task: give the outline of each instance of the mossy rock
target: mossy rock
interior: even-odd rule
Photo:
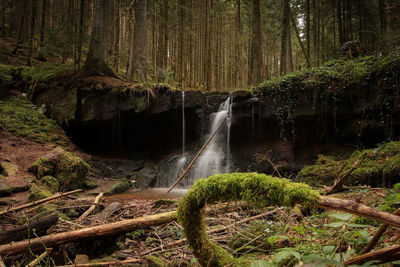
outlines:
[[[163,260],[152,255],[148,256],[145,259],[146,262],[148,267],[166,267],[168,266]]]
[[[29,191],[28,202],[38,201],[39,200],[50,197],[53,195],[50,191],[42,188],[35,184],[33,184],[30,189]]]
[[[28,170],[35,174],[38,179],[49,175],[57,178],[59,185],[59,190],[71,190],[76,189],[83,188],[87,185],[85,178],[90,166],[84,161],[79,157],[72,154],[59,147],[57,147],[50,153],[44,157],[38,159],[30,166]]]
[[[3,174],[5,176],[9,176],[13,175],[18,171],[18,167],[14,164],[10,162],[4,161],[2,162],[0,162],[0,174]]]
[[[96,188],[98,186],[96,182],[87,180],[85,180],[83,188],[85,189],[89,189],[88,190]]]
[[[297,179],[312,185],[321,184],[329,185],[333,183],[334,179],[347,173],[358,161],[359,163],[358,167],[351,172],[347,179],[347,184],[367,184],[373,186],[390,186],[400,181],[400,142],[388,142],[376,148],[359,151],[355,151],[348,159],[336,161],[334,160],[318,161],[317,164],[303,168],[297,175]]]
[[[105,194],[106,195],[111,195],[119,193],[122,193],[130,189],[131,188],[131,184],[129,180],[127,178],[124,178],[120,179],[115,183],[111,186],[111,188],[106,191]]]
[[[46,158],[40,158],[34,162],[28,169],[28,171],[33,173],[34,175],[35,173],[36,178],[40,179],[42,177],[47,176],[51,176],[55,174],[55,166],[53,162]]]
[[[59,191],[59,184],[58,180],[55,177],[49,175],[42,177],[40,180],[43,186],[44,184],[50,192],[54,193]]]

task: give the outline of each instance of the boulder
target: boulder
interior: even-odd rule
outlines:
[[[37,160],[30,166],[28,170],[36,175],[36,178],[40,179],[45,176],[51,176],[55,177],[58,181],[60,190],[71,190],[85,187],[85,178],[90,166],[84,161],[79,157],[72,154],[59,147],[57,147],[47,155]]]
[[[135,186],[138,188],[147,188],[154,185],[157,175],[157,171],[156,167],[150,164],[146,164],[143,169],[142,169],[134,175],[134,180],[136,181]]]

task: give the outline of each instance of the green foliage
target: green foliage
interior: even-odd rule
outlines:
[[[380,186],[382,185],[389,186],[397,181],[400,173],[400,142],[388,142],[390,143],[385,143],[376,148],[359,151],[355,151],[348,159],[338,161],[332,160],[318,160],[316,165],[308,166],[302,169],[297,175],[297,179],[312,184],[328,184],[333,182],[335,178],[345,174],[358,162],[361,164],[348,176],[347,180],[349,184],[367,184],[373,186]]]
[[[6,129],[17,136],[25,138],[39,143],[52,142],[61,142],[65,140],[62,129],[55,122],[39,112],[38,108],[28,101],[18,97],[9,97],[9,98],[0,100],[0,127]]]
[[[292,206],[299,202],[305,205],[315,205],[320,196],[317,192],[311,189],[308,185],[290,182],[288,179],[281,179],[255,173],[233,173],[231,174],[220,174],[212,176],[207,179],[199,179],[181,200],[178,209],[178,220],[182,225],[190,246],[201,265],[221,266],[234,263],[238,265],[248,265],[241,260],[237,261],[223,249],[215,244],[210,242],[205,232],[205,226],[203,220],[203,214],[202,210],[206,204],[212,204],[218,201],[234,201],[243,200],[261,207],[273,205],[286,206]]]

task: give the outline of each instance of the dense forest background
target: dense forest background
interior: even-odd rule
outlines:
[[[342,48],[347,42],[360,43],[354,47],[366,54],[376,53],[386,54],[400,43],[400,1],[396,0],[254,0],[115,0],[1,0],[1,35],[11,43],[15,43],[11,53],[18,54],[24,46],[27,51],[27,64],[32,66],[32,58],[44,61],[56,58],[56,64],[73,64],[75,70],[83,68],[88,50],[99,50],[104,62],[93,62],[86,67],[90,70],[95,69],[105,62],[113,71],[98,73],[108,76],[116,75],[129,81],[144,82],[164,82],[186,88],[200,88],[208,90],[227,90],[257,85],[262,81],[311,66],[316,66],[342,55]]]

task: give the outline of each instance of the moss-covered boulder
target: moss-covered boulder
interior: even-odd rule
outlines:
[[[52,196],[52,194],[49,190],[42,188],[35,184],[33,184],[30,189],[28,199],[29,202],[37,201],[41,199],[47,198]]]
[[[347,182],[349,184],[367,184],[373,186],[389,186],[400,181],[400,142],[388,142],[376,148],[359,151],[355,151],[348,159],[336,161],[325,157],[320,157],[315,165],[305,167],[298,173],[297,178],[299,180],[313,185],[324,184],[332,184],[335,179],[346,174],[356,165],[357,167],[348,175]]]
[[[146,164],[143,169],[142,169],[136,173],[133,177],[135,181],[135,186],[138,188],[147,188],[154,185],[156,181],[157,174],[157,170],[154,165],[150,164]]]
[[[163,260],[152,255],[150,255],[145,258],[146,263],[148,267],[166,267],[168,266]]]
[[[51,176],[55,177],[58,181],[60,190],[71,190],[85,187],[85,178],[90,166],[84,161],[79,157],[72,154],[57,146],[52,152],[45,156],[37,160],[30,166],[28,170],[35,174],[38,179],[40,179],[45,176]]]
[[[40,180],[43,186],[44,184],[50,192],[54,193],[59,191],[59,184],[58,180],[54,177],[49,175],[45,176],[43,176]]]

